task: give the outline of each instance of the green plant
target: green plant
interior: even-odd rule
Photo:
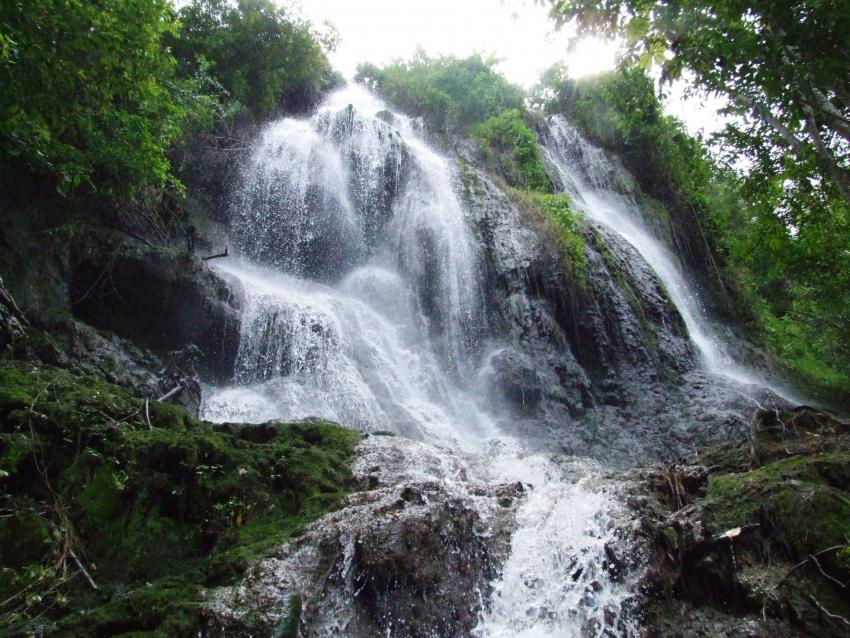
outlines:
[[[492,117],[471,128],[471,135],[478,141],[480,150],[484,158],[495,164],[510,185],[522,189],[545,192],[550,191],[552,187],[543,164],[542,155],[536,137],[526,123],[520,109],[510,109]]]
[[[496,60],[475,54],[463,59],[451,56],[430,57],[421,50],[408,61],[397,60],[383,67],[370,64],[361,64],[354,79],[379,92],[400,108],[413,115],[422,116],[436,132],[452,131],[463,133],[470,127],[511,109],[524,110],[524,93],[521,88],[511,84],[495,70]]]
[[[0,6],[0,75],[5,89],[0,94],[0,140],[3,146],[0,161],[9,175],[20,173],[20,161],[35,173],[51,175],[59,192],[66,195],[82,187],[117,200],[135,199],[147,186],[162,188],[175,183],[166,153],[172,143],[179,138],[186,120],[198,117],[209,105],[199,93],[196,79],[177,80],[174,59],[162,46],[162,39],[176,29],[168,0],[107,0],[97,3],[80,0],[13,0]]]

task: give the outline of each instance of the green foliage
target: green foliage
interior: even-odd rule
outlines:
[[[510,109],[488,119],[472,128],[470,132],[479,143],[481,151],[487,161],[495,161],[503,175],[510,185],[519,188],[536,191],[550,191],[552,187],[543,164],[542,155],[536,137],[524,120],[522,113],[517,109]]]
[[[174,145],[194,133],[211,129],[219,120],[247,106],[259,117],[266,117],[278,108],[305,108],[338,79],[325,54],[335,43],[335,34],[317,32],[307,23],[292,17],[270,0],[197,0],[182,9],[177,20],[170,0],[31,0],[11,0],[0,5],[0,76],[4,89],[0,95],[0,167],[11,185],[25,171],[54,181],[61,196],[79,192],[96,195],[114,205],[135,204],[151,207],[161,203],[163,191],[180,194],[183,190],[167,156]]]
[[[278,3],[268,0],[194,0],[179,11],[180,31],[170,44],[180,64],[182,74],[191,76],[207,68],[220,84],[230,101],[248,107],[257,116],[264,117],[279,109],[302,110],[312,106],[325,90],[342,80],[331,67],[326,54],[336,46],[336,34],[331,30],[321,34],[310,24],[292,15]]]
[[[850,66],[850,50],[845,46],[850,36],[850,6],[845,0],[796,0],[780,3],[770,0],[688,0],[684,1],[648,0],[548,0],[558,25],[574,21],[579,34],[593,33],[623,38],[626,60],[646,66],[659,64],[665,77],[672,80],[688,70],[699,88],[728,97],[731,111],[747,117],[731,125],[735,145],[779,170],[787,153],[805,161],[813,160],[809,173],[831,180],[850,200],[850,78],[845,70]]]
[[[0,519],[0,540],[19,535],[26,552],[12,552],[13,543],[3,545],[0,587],[3,621],[16,623],[21,632],[43,610],[42,624],[56,616],[66,616],[54,630],[63,635],[98,635],[118,621],[129,629],[157,630],[166,635],[196,635],[200,625],[195,596],[206,587],[232,582],[253,559],[280,545],[293,533],[335,505],[348,489],[349,463],[358,434],[329,424],[274,424],[259,426],[216,426],[191,419],[180,408],[151,402],[149,427],[142,402],[112,384],[58,370],[7,362],[0,364],[0,507],[14,515]],[[67,560],[70,547],[90,565],[101,592],[95,597]],[[128,588],[132,594],[109,597]],[[78,614],[70,613],[86,607],[92,611]]]
[[[0,138],[3,147],[0,163],[12,175],[19,170],[18,163],[23,162],[33,171],[54,176],[59,191],[65,194],[83,185],[115,199],[133,199],[146,186],[162,188],[173,181],[166,152],[189,120],[202,119],[208,103],[198,97],[196,79],[176,80],[173,58],[161,47],[161,39],[175,29],[168,0],[108,0],[96,3],[80,0],[11,0],[0,5],[0,76],[4,88],[0,95]]]
[[[584,278],[584,272],[587,267],[585,241],[581,233],[584,220],[583,215],[571,207],[569,196],[562,194],[551,194],[522,190],[506,186],[505,191],[514,203],[536,224],[541,225],[545,232],[556,242],[561,253],[564,267],[581,282]]]
[[[524,93],[521,88],[511,84],[495,70],[496,60],[475,54],[463,59],[450,56],[432,58],[420,50],[410,61],[398,60],[381,68],[371,64],[361,64],[354,79],[379,92],[401,109],[413,115],[422,116],[430,127],[439,132],[452,131],[463,133],[470,127],[512,109],[524,111]]]

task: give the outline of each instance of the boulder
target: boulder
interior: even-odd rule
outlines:
[[[522,485],[490,486],[467,480],[457,458],[434,446],[395,437],[371,436],[360,444],[352,472],[360,490],[351,495],[341,509],[314,523],[302,536],[283,548],[277,556],[260,562],[250,568],[240,586],[218,589],[207,607],[207,635],[268,636],[289,635],[281,631],[295,624],[300,636],[349,635],[364,638],[398,635],[417,637],[469,635],[507,552],[513,515],[523,493]]]

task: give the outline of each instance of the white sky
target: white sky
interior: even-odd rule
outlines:
[[[342,41],[331,57],[332,64],[349,79],[360,62],[386,63],[396,58],[408,58],[421,46],[429,55],[452,54],[462,57],[477,52],[503,59],[498,68],[510,81],[528,88],[535,84],[540,73],[555,62],[566,62],[573,77],[596,74],[614,67],[615,46],[598,41],[584,41],[572,52],[567,49],[568,32],[555,33],[546,9],[529,0],[296,0],[289,5],[300,5],[302,13],[318,26],[327,20],[337,28]],[[709,133],[720,126],[715,112],[720,103],[715,100],[682,99],[681,87],[674,87],[668,92],[667,111],[683,120],[692,134],[702,129]]]
[[[529,87],[536,83],[539,73],[552,64],[565,59],[567,35],[563,33],[554,34],[546,9],[526,0],[301,0],[302,12],[317,25],[326,20],[336,25],[342,39],[337,51],[331,57],[333,64],[347,77],[352,76],[358,62],[386,63],[398,57],[409,58],[420,45],[430,54],[452,54],[463,56],[478,52],[504,59],[498,68],[510,81]],[[614,51],[600,43],[585,46],[570,58],[571,70],[575,76],[601,72],[614,64]]]

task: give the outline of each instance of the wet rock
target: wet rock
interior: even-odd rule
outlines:
[[[711,465],[657,465],[631,471],[628,476],[644,486],[628,503],[641,521],[641,534],[651,554],[645,579],[645,607],[650,635],[735,636],[765,636],[844,635],[849,627],[844,620],[850,612],[844,585],[850,578],[846,530],[850,528],[850,506],[845,495],[850,483],[850,444],[846,424],[827,414],[808,408],[758,412],[751,423],[755,449],[761,450],[761,460],[752,455],[746,443],[701,451],[697,460]]]
[[[541,379],[531,362],[519,353],[508,349],[504,349],[492,354],[488,362],[492,370],[492,384],[495,388],[497,397],[503,397],[518,410],[524,413],[532,412],[539,403],[543,395],[543,391]]]
[[[506,351],[489,366],[490,382],[508,401],[515,414],[513,426],[519,434],[544,447],[560,449],[569,454],[590,455],[618,466],[649,458],[674,458],[703,446],[745,440],[750,416],[756,404],[783,405],[776,397],[703,372],[681,318],[656,275],[630,244],[605,227],[587,222],[582,230],[586,263],[580,277],[565,268],[558,244],[544,221],[509,198],[496,182],[467,162],[460,161],[460,185],[482,250],[491,334],[508,336],[494,343],[487,356]]]
[[[207,628],[215,636],[229,631],[241,635],[272,636],[296,597],[300,602],[298,629],[302,637],[336,634],[368,638],[388,635],[418,637],[467,635],[476,623],[482,601],[488,599],[490,585],[507,553],[512,514],[523,492],[521,484],[493,487],[466,480],[464,468],[455,458],[436,447],[399,438],[371,437],[360,444],[353,477],[362,490],[349,497],[343,508],[313,525],[299,538],[281,550],[280,554],[251,568],[240,586],[217,591],[207,611]]]
[[[138,396],[152,398],[157,398],[168,391],[169,380],[163,376],[163,364],[161,359],[155,355],[114,334],[104,334],[79,321],[70,321],[54,328],[52,333],[64,349],[68,364],[77,374],[92,374],[101,376],[111,383],[118,385]]]
[[[244,253],[253,259],[308,278],[331,282],[336,281],[375,250],[386,226],[392,219],[394,207],[412,168],[411,158],[398,132],[383,120],[360,113],[351,105],[335,113],[321,112],[307,122],[284,121],[263,130],[252,154],[242,166],[242,179],[237,188],[231,227],[233,237]]]
[[[320,129],[327,127],[327,134],[338,146],[348,170],[348,190],[362,222],[367,245],[371,249],[376,247],[388,222],[392,219],[393,208],[406,183],[412,168],[412,160],[400,135],[392,126],[392,120],[376,114],[376,119],[360,113],[350,106],[328,119],[328,123],[320,123]]]
[[[5,288],[2,278],[0,276],[0,347],[5,347],[11,344],[23,335],[25,326],[28,322],[18,307],[15,301]]]
[[[99,329],[113,331],[122,337],[153,349],[162,354],[194,344],[201,352],[200,368],[210,380],[223,380],[232,376],[239,336],[238,285],[219,276],[205,264],[187,256],[125,244],[110,253],[92,250],[82,257],[74,269],[71,284],[72,308],[75,315]]]

